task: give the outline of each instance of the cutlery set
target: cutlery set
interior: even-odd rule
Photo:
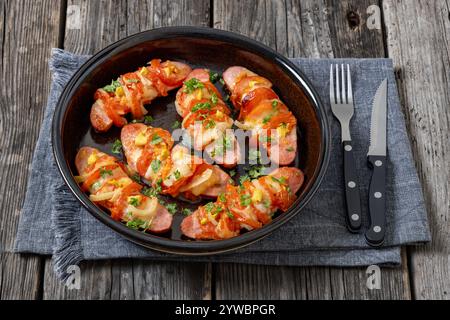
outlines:
[[[387,149],[386,145],[387,101],[387,78],[380,85],[373,100],[370,133],[370,144],[367,157],[369,166],[372,170],[372,176],[369,188],[369,216],[370,224],[365,233],[365,237],[368,244],[375,247],[381,246],[384,242],[386,221],[385,213],[386,209],[385,196],[386,159]],[[350,122],[354,113],[354,106],[350,68],[350,65],[331,65],[330,72],[330,100],[332,112],[341,124],[341,137],[343,152],[345,194],[347,214],[347,225],[350,232],[357,233],[361,228],[361,205],[358,181],[350,131]]]

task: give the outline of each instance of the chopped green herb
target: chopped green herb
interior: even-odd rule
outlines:
[[[130,176],[132,180],[139,183],[140,181],[140,175],[137,173],[135,173]]]
[[[100,175],[103,179],[104,178],[108,176],[112,176],[113,175],[112,170],[109,170],[104,168],[100,168]]]
[[[226,211],[228,217],[232,219],[234,219],[234,216],[228,209],[227,212]]]
[[[138,207],[140,204],[140,202],[138,198],[136,197],[130,197],[129,201],[127,202],[131,205],[135,207]]]
[[[217,81],[220,77],[219,73],[211,71],[210,70],[209,75],[210,81],[213,83],[217,82]]]
[[[202,102],[204,103],[199,103],[195,104],[193,108],[192,107],[191,112],[195,112],[199,110],[207,110],[211,109],[211,104],[208,102]]]
[[[116,92],[114,91],[119,87],[121,87],[121,85],[119,81],[117,80],[113,80],[110,85],[108,85],[102,88],[107,92],[110,93]]]
[[[150,115],[146,115],[144,118],[144,123],[146,124],[150,124],[153,120],[154,122],[154,118]]]
[[[253,179],[255,179],[263,175],[264,167],[262,166],[252,166],[249,170],[248,175]]]
[[[225,202],[226,200],[226,198],[225,193],[220,193],[218,197],[218,198],[221,202]]]
[[[271,202],[270,204],[270,200],[266,199],[263,201],[263,206],[266,208],[270,208]]]
[[[141,81],[138,79],[127,79],[126,81],[129,83],[137,83]]]
[[[229,173],[230,177],[234,177],[236,175],[236,171],[235,170],[231,170]]]
[[[281,184],[286,184],[286,178],[284,177],[277,178],[273,176],[271,176],[272,180],[277,182]]]
[[[263,135],[259,136],[259,141],[263,143],[268,142],[266,143],[270,143],[272,139],[270,136],[266,136]]]
[[[226,150],[231,150],[233,145],[232,137],[230,136],[224,136],[223,140],[223,144],[224,144]]]
[[[126,225],[128,227],[135,230],[142,229],[146,230],[149,226],[149,223],[150,222],[139,219],[134,219],[132,220],[127,222]]]
[[[171,128],[172,126],[172,129],[175,129],[180,128],[181,124],[181,122],[177,120],[172,124]]]
[[[166,208],[172,215],[176,213],[177,211],[177,204],[175,203],[170,203],[166,205]]]
[[[269,114],[267,117],[266,115],[263,119],[263,124],[267,124],[271,119],[272,118]]]
[[[151,145],[152,143],[153,145],[161,143],[163,140],[159,135],[155,133],[152,137],[151,141]]]
[[[215,127],[216,125],[215,121],[211,119],[209,120],[208,120],[205,126],[206,129],[211,129]]]
[[[151,162],[151,167],[154,173],[158,172],[160,168],[161,164],[161,161],[158,159],[156,159]]]
[[[220,78],[219,81],[221,85],[225,85],[225,82],[223,78]]]
[[[183,215],[188,216],[192,214],[192,210],[191,210],[187,208],[183,208],[181,211],[181,212]]]
[[[211,96],[211,101],[213,105],[216,105],[217,104],[219,100],[217,95],[214,91]]]
[[[272,107],[275,108],[277,107],[278,103],[278,101],[277,100],[273,100],[272,103]]]
[[[239,180],[241,184],[245,182],[245,181],[249,181],[250,179],[251,178],[247,175],[242,175],[244,176],[240,176]]]
[[[224,98],[224,101],[229,101],[230,100],[230,96],[228,95],[227,94]]]
[[[240,202],[241,206],[249,206],[251,203],[251,196],[248,194],[244,194],[240,196]]]
[[[181,174],[178,169],[174,171],[174,176],[176,180],[180,179],[181,175]]]
[[[116,139],[113,144],[111,148],[111,152],[116,154],[120,154],[122,149],[122,144],[120,140],[118,139]]]
[[[294,148],[293,147],[290,147],[286,148],[286,151],[291,152],[295,151],[294,150]]]
[[[192,78],[189,80],[184,82],[185,87],[183,91],[185,93],[191,93],[197,89],[202,88],[204,88],[204,84],[196,78]]]
[[[214,207],[214,203],[212,202],[207,203],[204,207],[205,207],[205,209],[208,213],[212,211]]]
[[[249,151],[249,155],[248,157],[250,161],[259,161],[259,160],[261,157],[261,152],[259,150],[255,149],[250,149]]]

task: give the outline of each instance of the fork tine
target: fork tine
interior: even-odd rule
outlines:
[[[337,99],[336,103],[338,104],[342,104],[342,98],[340,88],[340,84],[339,78],[340,80],[339,73],[339,67],[336,63],[336,91]]]
[[[353,99],[352,88],[351,76],[349,64],[347,64],[347,77],[348,95],[348,103],[351,104],[353,103]]]
[[[334,84],[333,65],[334,64],[331,64],[330,69],[330,100],[332,103],[336,103],[334,89],[335,91]]]
[[[342,103],[345,104],[347,103],[347,97],[345,83],[345,77],[344,64],[341,64],[341,69],[342,85],[341,90],[342,88]]]

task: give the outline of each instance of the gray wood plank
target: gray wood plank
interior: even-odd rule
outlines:
[[[406,118],[416,164],[423,189],[429,217],[433,240],[432,244],[411,250],[410,259],[414,297],[418,299],[450,299],[450,238],[449,187],[450,175],[449,171],[450,155],[449,135],[450,129],[449,113],[450,97],[450,61],[449,54],[450,34],[449,1],[442,0],[434,1],[416,1],[414,6],[407,0],[400,1],[386,0],[383,4],[383,8],[387,34],[388,53],[398,70],[398,84]]]
[[[23,1],[11,1],[1,0],[0,5],[0,50],[1,54],[0,73],[1,80],[0,93],[0,133],[2,137],[0,141],[0,192],[2,199],[0,206],[0,299],[31,299],[39,297],[41,258],[22,255],[16,255],[4,252],[12,249],[27,184],[27,179],[35,144],[38,134],[49,89],[50,79],[47,62],[51,48],[58,47],[60,10],[60,2],[55,0]]]
[[[293,0],[281,1],[241,1],[215,0],[214,5],[214,27],[239,32],[262,42],[291,57],[384,57],[385,53],[382,30],[373,29],[369,30],[366,25],[367,9],[370,5],[379,3],[373,0],[355,1],[314,1],[310,0],[304,1]],[[306,268],[272,267],[226,264],[216,266],[216,298],[221,299],[258,299],[262,298],[321,299],[410,299],[406,263],[400,269],[382,269],[382,290],[369,291],[366,286],[367,275],[364,268]]]
[[[211,266],[205,263],[201,264],[140,261],[108,261],[83,263],[81,271],[82,281],[80,290],[69,290],[53,276],[51,260],[47,260],[45,268],[44,291],[44,299],[130,299],[134,298],[151,299],[210,299]],[[122,0],[112,1],[91,1],[69,0],[68,5],[64,43],[64,49],[83,54],[92,54],[107,45],[119,39],[131,34],[156,27],[181,24],[186,25],[209,25],[209,1],[205,0],[197,1],[175,0],[155,1]]]

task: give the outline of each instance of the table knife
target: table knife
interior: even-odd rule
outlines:
[[[372,175],[369,188],[369,198],[368,196],[369,210],[370,226],[365,235],[367,243],[372,246],[377,247],[382,245],[385,237],[386,221],[386,169],[387,149],[386,145],[387,127],[387,79],[385,79],[378,88],[375,95],[372,107],[372,111],[370,133],[370,145],[368,153],[368,164],[372,171]]]

